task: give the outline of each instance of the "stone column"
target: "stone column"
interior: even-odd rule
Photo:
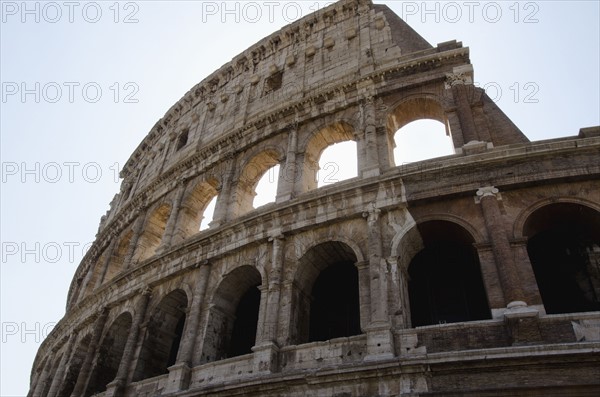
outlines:
[[[112,258],[116,244],[116,242],[117,236],[112,236],[110,245],[109,246],[106,250],[106,256],[104,261],[102,265],[102,272],[96,283],[94,289],[96,289],[102,285]]]
[[[181,204],[186,187],[186,182],[181,182],[178,187],[178,192],[177,190],[176,196],[172,203],[171,210],[170,214],[165,227],[164,235],[160,244],[156,251],[158,253],[164,252],[168,247],[170,247],[173,240],[174,235],[180,210]]]
[[[92,366],[94,359],[96,356],[97,349],[102,333],[109,312],[107,308],[102,308],[96,320],[92,334],[91,340],[86,353],[86,356],[81,366],[77,380],[72,393],[70,397],[79,397],[84,395],[92,370]]]
[[[261,288],[261,303],[259,317],[259,325],[257,334],[256,345],[252,348],[255,358],[255,370],[259,372],[265,372],[270,373],[277,372],[279,347],[277,342],[279,319],[279,309],[281,297],[283,262],[283,247],[285,239],[284,235],[279,234],[269,238],[269,242],[272,243],[271,250],[271,269],[268,280],[268,285]]]
[[[69,338],[65,352],[64,352],[56,372],[53,376],[52,382],[50,388],[46,397],[56,397],[62,382],[64,378],[66,366],[70,358],[73,347],[76,338],[74,334],[70,334]]]
[[[364,141],[360,143],[358,167],[359,165],[359,175],[363,177],[370,177],[380,175],[379,152],[378,147],[376,114],[375,101],[374,97],[368,96],[361,104],[363,116],[363,123],[364,135],[359,138]]]
[[[124,260],[124,264],[123,269],[129,269],[132,265],[136,248],[140,238],[143,231],[143,227],[145,222],[145,216],[140,214],[135,221],[132,229],[133,233],[128,250]]]
[[[368,354],[364,360],[375,360],[391,358],[394,356],[393,339],[388,313],[387,264],[382,254],[383,249],[382,244],[382,238],[380,220],[380,215],[381,211],[372,204],[363,215],[367,220],[368,226],[369,264],[371,315],[371,321],[367,329],[367,344]]]
[[[477,191],[476,202],[481,204],[484,220],[491,242],[497,269],[504,295],[509,307],[514,304],[525,305],[524,301],[524,297],[518,272],[508,238],[508,233],[506,229],[503,217],[498,202],[499,198],[499,190],[494,187],[490,186],[481,188]]]
[[[298,124],[294,123],[290,128],[288,139],[288,145],[285,165],[280,170],[277,193],[276,204],[290,200],[294,197],[294,186],[298,176],[297,164],[296,161],[298,134]]]
[[[168,392],[175,392],[188,389],[191,377],[191,368],[194,366],[193,359],[199,328],[202,313],[202,303],[203,303],[210,273],[211,264],[207,261],[199,265],[199,275],[193,292],[192,301],[186,318],[184,331],[178,353],[176,364],[168,368],[169,372],[169,377],[167,385],[165,389]]]
[[[146,288],[141,295],[136,306],[135,316],[134,316],[130,330],[115,379],[107,385],[106,397],[118,397],[124,395],[127,378],[128,374],[135,351],[136,346],[141,325],[145,317],[147,308],[151,295],[151,290]]]
[[[44,391],[49,381],[49,374],[51,370],[52,364],[51,360],[47,359],[45,364],[36,382],[35,387],[32,392],[28,393],[34,397],[42,397]]]
[[[234,177],[235,159],[231,158],[226,170],[223,174],[216,204],[213,216],[213,220],[210,224],[211,228],[219,226],[228,220],[229,212],[231,205],[231,201],[233,197],[232,186]]]
[[[447,75],[446,89],[451,89],[454,100],[457,107],[457,112],[461,127],[463,138],[465,144],[470,142],[479,140],[474,120],[469,98],[469,90],[474,89],[469,77],[461,73],[456,73]]]
[[[370,291],[371,287],[370,282],[370,261],[362,261],[355,264],[358,271],[359,289],[360,320],[361,330],[366,333],[366,330],[371,322],[371,295]]]

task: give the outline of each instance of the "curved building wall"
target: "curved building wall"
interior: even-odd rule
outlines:
[[[579,136],[531,143],[481,89],[474,87],[468,48],[453,40],[433,47],[388,9],[366,0],[342,0],[263,39],[194,87],[157,123],[124,166],[122,187],[101,222],[96,240],[78,267],[68,294],[67,313],[40,347],[32,372],[31,396],[273,395],[384,395],[501,395],[508,387],[516,393],[593,393],[598,390],[600,264],[600,129],[582,129]],[[456,154],[396,167],[392,154],[395,132],[409,122],[427,118],[443,122]],[[358,177],[319,189],[315,179],[319,157],[327,146],[344,141],[356,141]],[[276,202],[256,209],[251,205],[259,178],[274,165],[280,165]],[[199,231],[204,209],[215,196],[217,205],[210,229]],[[544,245],[555,245],[557,254],[545,255]]]

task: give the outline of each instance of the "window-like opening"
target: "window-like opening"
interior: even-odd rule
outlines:
[[[399,129],[394,136],[395,145],[394,154],[394,158],[396,166],[413,162],[454,154],[454,150],[451,138],[446,135],[446,129],[443,123],[436,120],[425,119],[411,122]]]
[[[588,207],[570,203],[558,203],[543,207],[532,214],[526,222],[524,234],[530,237],[527,248],[540,293],[546,312],[552,314],[593,311],[600,310],[600,213]]]
[[[59,396],[71,396],[72,393],[76,384],[79,373],[88,351],[88,347],[91,341],[91,335],[86,335],[78,344],[72,355],[67,367],[64,380],[60,387],[59,393],[56,394]]]
[[[312,289],[312,296],[310,322],[309,341],[323,341],[335,338],[356,335],[360,334],[360,320],[358,287],[358,271],[352,262],[341,262],[330,266],[321,272]]]
[[[176,290],[167,295],[159,304],[153,312],[148,324],[134,375],[134,381],[145,379],[168,373],[168,367],[175,363],[185,324],[186,314],[186,310],[188,302],[186,294],[181,290]]]
[[[177,140],[176,149],[176,151],[178,151],[182,149],[186,145],[188,141],[189,131],[190,130],[186,129],[180,134]]]
[[[408,285],[412,324],[418,326],[489,319],[490,313],[477,254],[472,244],[473,240],[469,233],[461,227],[450,222],[442,221],[430,221],[417,226],[425,247],[412,259],[408,269],[409,279]]]
[[[254,197],[253,206],[255,208],[274,202],[275,202],[276,198],[280,167],[281,166],[277,165],[276,166],[269,168],[260,179],[256,187],[256,196]]]
[[[210,201],[206,207],[203,212],[203,217],[200,226],[200,231],[209,229],[210,224],[214,218],[214,214],[218,197],[214,196]]]
[[[130,313],[124,313],[115,320],[104,337],[99,347],[97,354],[97,358],[85,395],[90,396],[105,391],[107,386],[116,376],[130,330],[132,319]]]
[[[252,266],[241,266],[225,276],[215,293],[209,314],[202,351],[201,362],[205,363],[250,353],[255,343],[257,333],[258,315],[260,304],[260,292],[258,287],[261,283],[260,273]]]
[[[152,212],[151,216],[146,223],[144,231],[139,240],[138,245],[136,248],[136,257],[138,261],[142,261],[154,255],[161,242],[168,218],[170,214],[171,208],[168,204],[163,204]]]
[[[332,338],[353,336],[361,333],[358,272],[354,265],[357,260],[353,250],[345,243],[334,241],[317,245],[304,254],[300,260],[296,281],[293,286],[292,304],[294,308],[291,335],[293,343],[304,343],[314,341],[324,341]]]
[[[236,311],[235,316],[230,345],[227,354],[228,357],[234,357],[246,354],[252,353],[251,349],[255,344],[260,301],[260,290],[256,287],[252,287],[241,298]]]
[[[320,187],[332,184],[352,178],[357,177],[358,173],[357,168],[357,146],[355,141],[347,141],[340,143],[331,145],[323,151],[319,160],[319,170],[317,173],[317,185]]]
[[[119,240],[113,252],[104,277],[103,282],[104,284],[112,279],[123,270],[125,258],[129,250],[131,240],[133,233],[131,229],[121,235]]]
[[[280,71],[275,73],[266,79],[265,82],[264,91],[265,95],[277,90],[281,88],[282,84],[283,76],[283,71]]]

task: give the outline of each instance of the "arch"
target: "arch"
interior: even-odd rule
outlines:
[[[91,340],[91,334],[83,336],[72,353],[65,372],[65,376],[60,387],[59,393],[57,393],[57,396],[71,396],[72,393],[76,384],[80,369],[86,357]]]
[[[387,127],[388,133],[393,134],[407,124],[414,121],[424,119],[430,119],[438,121],[445,125],[446,129],[446,133],[450,136],[450,131],[447,117],[441,100],[437,96],[430,94],[418,94],[403,99],[393,106],[387,116]]]
[[[199,232],[206,208],[209,204],[218,194],[218,181],[213,178],[208,180],[199,182],[184,195],[178,216],[175,234],[174,235],[174,243],[184,240]]]
[[[131,330],[132,320],[132,315],[128,312],[123,312],[113,322],[104,336],[99,346],[94,367],[89,380],[85,396],[90,396],[105,391],[108,384],[116,377],[128,336]]]
[[[130,229],[121,234],[112,254],[103,282],[104,284],[112,279],[118,274],[123,271],[124,264],[126,256],[130,247],[131,241],[134,232]]]
[[[356,140],[355,134],[355,130],[352,125],[344,121],[339,121],[327,125],[321,128],[307,138],[304,148],[304,156],[302,174],[301,192],[312,190],[317,188],[317,173],[319,170],[319,160],[325,149],[332,145],[343,142]]]
[[[454,146],[450,138],[447,134],[447,129],[445,125],[437,120],[429,119],[420,119],[411,122],[405,125],[395,132],[393,137],[394,141],[393,159],[396,166],[446,156],[450,156],[455,154]]]
[[[163,297],[153,310],[147,325],[143,343],[140,351],[133,377],[133,380],[136,381],[161,375],[168,372],[168,367],[175,364],[179,347],[183,333],[186,317],[188,302],[188,298],[186,292],[182,289],[176,289]]]
[[[136,249],[136,255],[137,261],[142,261],[154,255],[161,242],[171,210],[171,205],[167,203],[164,203],[157,206],[149,215],[145,223],[145,228],[138,241]]]
[[[242,215],[254,209],[253,202],[256,195],[256,188],[259,181],[267,171],[277,165],[279,165],[284,156],[277,150],[271,148],[262,151],[245,163],[241,170],[238,181],[236,195],[235,197],[237,210],[237,215]]]
[[[258,288],[262,283],[262,278],[260,272],[252,266],[244,265],[235,269],[223,277],[215,291],[211,303],[202,351],[201,362],[209,362],[250,353],[256,339],[260,301],[260,292]]]
[[[491,318],[478,257],[473,245],[475,241],[471,233],[459,224],[444,220],[430,220],[416,225],[423,248],[414,255],[408,267],[408,287],[412,325],[416,326],[480,320]]]
[[[600,212],[589,206],[569,200],[563,200],[539,206],[528,216],[523,224],[522,232],[527,238],[527,250],[546,313],[553,314],[593,311],[600,310]]]
[[[361,334],[358,271],[355,265],[358,260],[354,249],[341,241],[329,241],[312,246],[306,251],[299,261],[293,284],[292,304],[293,310],[290,334],[292,343],[302,343],[339,337]]]

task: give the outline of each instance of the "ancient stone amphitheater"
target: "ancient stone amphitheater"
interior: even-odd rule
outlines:
[[[432,47],[385,6],[372,4],[370,0],[342,0],[261,40],[194,87],[161,118],[124,166],[122,187],[101,223],[96,241],[77,269],[68,296],[67,313],[40,347],[32,369],[30,396],[416,396],[599,395],[600,387],[600,128],[583,128],[577,136],[531,143],[473,81],[468,48],[453,40]],[[418,119],[440,120],[453,143],[456,154],[396,167],[392,154],[396,130]],[[322,151],[330,145],[345,141],[357,142],[358,177],[319,189],[314,179]],[[258,179],[276,164],[280,165],[276,202],[254,209],[253,200]],[[199,232],[204,210],[213,197],[218,197],[211,228]]]

